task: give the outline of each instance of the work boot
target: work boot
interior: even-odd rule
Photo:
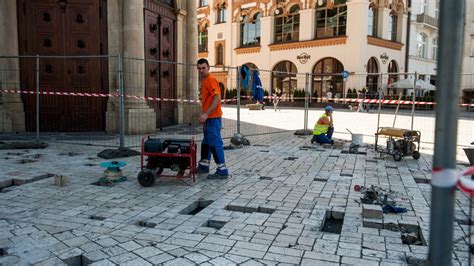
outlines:
[[[200,162],[199,160],[198,166],[196,172],[198,174],[209,173],[209,165],[210,163],[208,161],[202,160]]]
[[[210,174],[206,177],[209,179],[227,179],[229,177],[228,170],[225,166],[226,165],[220,165],[222,166],[218,166],[216,171],[214,174]]]

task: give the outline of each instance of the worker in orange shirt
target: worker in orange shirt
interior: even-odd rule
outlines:
[[[203,124],[203,138],[201,148],[201,159],[198,164],[197,173],[209,173],[211,154],[217,166],[216,173],[208,175],[207,179],[223,179],[228,178],[229,174],[225,162],[223,143],[220,132],[222,125],[222,112],[221,105],[220,88],[217,81],[213,76],[209,74],[210,67],[208,61],[202,57],[197,63],[197,67],[201,84],[200,92],[201,96],[201,106],[202,112],[199,118],[199,123]]]

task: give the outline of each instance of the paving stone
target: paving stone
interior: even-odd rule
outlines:
[[[261,251],[246,249],[237,247],[233,247],[229,252],[231,254],[233,254],[248,257],[252,258],[261,259],[263,258],[266,252],[265,251]]]
[[[143,247],[136,242],[134,241],[129,241],[124,243],[122,243],[118,245],[128,251],[132,251],[136,249]]]
[[[210,258],[202,254],[193,252],[194,253],[191,253],[187,254],[183,257],[189,260],[198,264],[208,261]],[[212,261],[211,262],[212,264]]]
[[[380,205],[372,204],[363,204],[362,207],[363,217],[365,218],[369,218],[382,219],[383,217],[383,213],[382,209]]]
[[[299,264],[301,260],[301,257],[295,257],[287,255],[268,252],[265,256],[264,259],[266,260],[275,261],[283,263],[295,264]]]
[[[213,265],[237,265],[237,264],[230,260],[224,257],[218,257],[208,261]]]
[[[164,252],[156,247],[148,246],[146,247],[139,248],[133,251],[133,252],[143,258],[146,258],[155,256]]]
[[[165,253],[159,255],[147,258],[146,260],[150,262],[155,265],[165,263],[163,262],[169,261],[175,259],[175,257],[169,254]]]
[[[182,258],[177,258],[165,262],[163,265],[168,266],[178,266],[191,265],[195,265],[194,263],[186,259]]]

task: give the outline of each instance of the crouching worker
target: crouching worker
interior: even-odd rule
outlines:
[[[314,127],[313,134],[311,141],[312,145],[314,142],[322,144],[327,143],[334,144],[332,137],[334,130],[332,114],[334,110],[334,108],[330,106],[329,106],[324,107],[325,113],[321,115]]]

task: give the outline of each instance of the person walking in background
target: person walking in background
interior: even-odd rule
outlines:
[[[335,109],[331,106],[327,106],[324,108],[325,112],[321,116],[316,123],[314,127],[313,134],[311,141],[312,144],[317,143],[323,144],[326,143],[334,144],[334,140],[333,142],[332,137],[334,130],[334,128],[332,114],[334,110]]]
[[[202,58],[197,61],[197,67],[199,74],[201,84],[200,88],[202,113],[199,117],[199,123],[203,124],[203,138],[201,148],[201,159],[198,164],[197,173],[209,173],[211,154],[217,166],[216,173],[208,175],[208,179],[223,179],[228,178],[228,170],[225,164],[225,160],[222,137],[220,133],[222,122],[222,115],[220,89],[217,80],[211,75],[209,73],[210,68],[207,59]]]

